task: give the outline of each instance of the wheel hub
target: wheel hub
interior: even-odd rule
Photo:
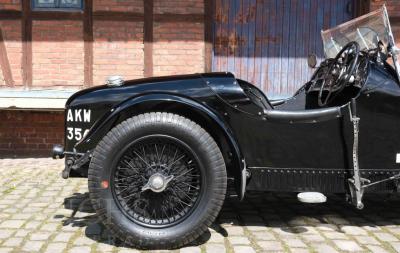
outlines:
[[[172,175],[168,176],[164,176],[164,175],[160,173],[156,173],[151,176],[146,184],[142,188],[142,192],[150,189],[151,190],[158,193],[164,191],[168,185],[168,183],[175,177]]]
[[[130,219],[143,226],[160,228],[175,224],[185,219],[192,213],[202,191],[202,172],[198,162],[195,158],[193,151],[183,143],[177,139],[165,136],[146,136],[135,141],[120,157],[117,165],[114,169],[112,181],[111,185],[119,206]]]

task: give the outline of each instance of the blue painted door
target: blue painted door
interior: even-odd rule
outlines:
[[[239,78],[250,82],[258,86],[271,98],[289,97],[309,79],[313,70],[307,66],[307,57],[310,53],[314,53],[321,59],[323,55],[322,43],[320,31],[340,24],[353,18],[353,0],[216,0],[215,5],[213,48],[213,71],[231,71]]]

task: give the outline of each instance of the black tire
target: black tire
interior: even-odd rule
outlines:
[[[94,150],[88,173],[88,182],[90,197],[94,208],[100,219],[113,234],[125,243],[135,247],[149,249],[173,249],[189,244],[205,232],[219,213],[225,197],[227,182],[225,163],[219,147],[210,135],[196,123],[184,117],[169,113],[153,112],[132,117],[113,128],[101,141]],[[166,219],[150,212],[147,206],[151,206],[152,210],[159,213],[153,198],[157,197],[159,193],[139,187],[140,183],[145,181],[144,176],[140,175],[143,179],[136,179],[142,169],[133,164],[134,160],[127,162],[124,155],[134,153],[136,149],[147,143],[153,143],[153,139],[159,141],[165,141],[164,145],[176,146],[175,154],[179,151],[188,157],[186,161],[179,162],[179,169],[185,172],[175,176],[175,181],[187,178],[202,187],[194,187],[188,188],[187,194],[180,193],[169,198],[172,206],[166,213]],[[133,191],[133,196],[140,196],[131,202],[131,195],[127,196],[120,188],[120,177],[124,180],[135,180],[121,186]],[[168,171],[176,165],[163,166],[159,165],[155,166],[143,163],[149,165],[146,170],[159,170],[163,172]],[[172,194],[167,192],[176,189],[176,183],[171,179],[171,183],[165,183],[166,187],[163,194]],[[192,201],[187,207],[177,208],[179,203],[184,197]],[[139,207],[139,200],[143,195],[149,196],[145,206]],[[143,148],[144,158],[155,157],[144,150],[153,146],[149,144]],[[129,173],[124,174],[127,169],[119,165],[120,163],[130,164],[135,171],[129,169]],[[128,203],[135,206],[129,208]],[[188,194],[192,194],[190,198],[186,197]],[[162,227],[156,222],[163,223]],[[165,212],[164,205],[161,209]]]

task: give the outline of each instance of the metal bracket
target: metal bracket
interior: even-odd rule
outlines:
[[[87,152],[77,159],[72,163],[68,163],[64,170],[62,172],[62,176],[64,179],[68,179],[71,169],[76,170],[80,168],[82,166],[89,162],[92,156],[92,151],[89,151]],[[77,153],[76,155],[78,155]]]
[[[352,152],[353,172],[353,177],[348,179],[350,194],[347,199],[348,201],[359,209],[363,209],[364,205],[362,202],[363,195],[365,189],[374,185],[389,181],[394,180],[400,179],[400,174],[394,175],[385,179],[373,182],[365,178],[362,178],[360,173],[358,157],[359,133],[359,126],[360,118],[356,116],[356,106],[355,99],[352,99],[350,109],[350,120],[353,124],[353,148]]]
[[[359,126],[360,118],[356,116],[356,104],[354,99],[352,99],[351,104],[350,110],[350,114],[351,118],[350,119],[353,124],[353,147],[352,151],[353,173],[353,177],[348,179],[349,186],[351,197],[347,200],[359,209],[363,209],[364,205],[362,202],[362,198],[364,193],[364,185],[370,182],[369,180],[361,177],[359,166],[358,156],[359,134]]]

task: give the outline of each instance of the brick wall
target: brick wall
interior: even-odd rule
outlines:
[[[0,20],[0,27],[3,33],[3,37],[9,61],[13,79],[15,86],[23,86],[22,79],[22,71],[21,67],[22,57],[21,29],[21,21],[17,20]],[[0,71],[0,87],[6,85],[4,79],[2,71]]]
[[[79,89],[84,87],[84,35],[83,20],[78,18],[65,20],[52,18],[43,20],[33,19],[32,26],[32,89]],[[128,79],[140,78],[144,77],[144,21],[124,20],[113,21],[101,20],[93,18],[93,85],[102,85],[107,76],[119,74]],[[53,144],[62,143],[64,134],[64,122],[63,113],[28,111],[0,111],[0,157],[25,156],[49,156]],[[204,71],[204,28],[203,23],[173,22],[154,23],[153,63],[154,75],[184,74]],[[22,48],[21,19],[0,20],[0,27],[3,32],[4,41],[16,89],[26,88],[22,76]],[[175,14],[202,14],[204,10],[203,0],[172,1],[160,0],[154,0],[154,14],[170,13]],[[118,12],[144,13],[144,0],[93,0],[93,12],[103,12],[107,11]],[[0,10],[9,10],[18,11],[22,10],[21,0],[0,0]],[[0,69],[0,88],[5,88],[6,84]]]
[[[64,129],[64,114],[61,112],[43,112],[21,111],[0,111],[0,158],[8,157],[35,156],[50,156],[50,151],[53,145],[56,144],[63,143]]]
[[[203,23],[182,22],[155,22],[153,30],[154,36],[153,54],[154,70],[154,75],[163,75],[185,73],[204,72],[204,27]],[[187,14],[202,14],[204,11],[202,0],[172,1],[154,0],[154,14],[168,13]]]
[[[117,21],[94,21],[94,46],[93,51],[94,63],[93,67],[94,77],[94,84],[103,84],[106,78],[111,75],[120,75],[127,79],[142,78],[144,69],[143,34],[143,22]]]
[[[78,19],[74,20],[33,20],[32,29],[32,68],[33,88],[75,89],[84,87],[84,58],[83,21]],[[143,21],[107,21],[93,19],[93,85],[102,85],[107,76],[118,74],[128,79],[144,77],[143,26]],[[153,53],[154,75],[184,74],[204,71],[204,27],[202,23],[172,21],[168,22],[154,23],[154,49]],[[21,20],[0,20],[0,27],[3,31],[5,42],[15,84],[23,87],[22,79],[21,58],[22,60]],[[173,14],[202,14],[204,10],[203,0],[172,1],[154,0],[154,14],[166,13]],[[131,12],[140,13],[144,12],[143,0],[94,0],[93,5],[93,11]],[[0,10],[21,10],[21,0],[0,0]],[[0,70],[0,88],[5,86],[4,78]]]
[[[43,87],[58,88],[64,89],[73,88],[78,89],[83,83],[83,64],[84,60],[83,45],[82,22],[78,21],[37,21],[33,21],[32,44],[32,58],[33,64],[32,68],[33,78],[33,88]]]
[[[15,10],[21,10],[21,0],[4,0],[0,1],[0,9]]]
[[[143,13],[144,9],[143,2],[143,0],[96,0],[94,1],[93,2],[93,10],[96,11],[118,11],[123,12],[121,11],[130,12],[136,12]]]

